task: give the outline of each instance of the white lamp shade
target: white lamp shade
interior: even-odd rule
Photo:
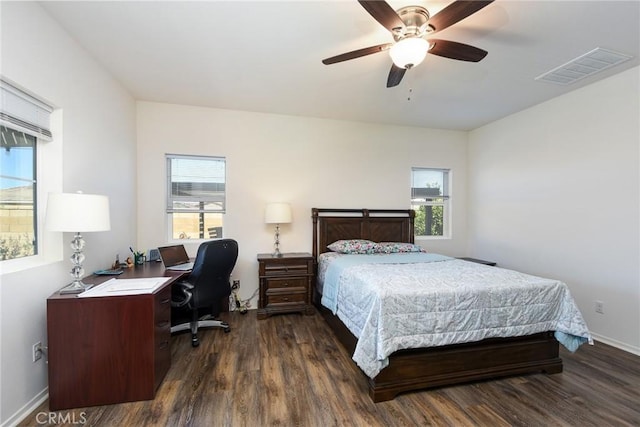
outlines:
[[[389,53],[395,65],[401,68],[406,68],[406,69],[414,67],[421,63],[425,58],[430,45],[426,40],[419,37],[412,37],[410,38],[402,39],[392,46]]]
[[[266,205],[265,214],[265,223],[283,224],[292,222],[292,214],[290,205],[287,203],[270,203]]]
[[[110,229],[110,223],[109,200],[107,196],[90,194],[76,193],[50,193],[48,198],[45,222],[45,228],[51,231],[66,232],[87,232],[106,231]]]

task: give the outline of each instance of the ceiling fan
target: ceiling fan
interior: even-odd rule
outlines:
[[[387,87],[397,86],[401,81],[406,71],[418,65],[425,57],[427,53],[458,60],[477,62],[481,60],[487,55],[487,51],[466,44],[445,40],[424,38],[450,26],[473,14],[493,2],[493,0],[457,0],[450,4],[432,17],[426,8],[419,6],[409,6],[401,8],[396,11],[385,1],[379,0],[357,0],[368,13],[391,33],[396,43],[386,43],[360,49],[324,59],[322,62],[327,65],[345,61],[388,50],[393,62],[387,81]]]

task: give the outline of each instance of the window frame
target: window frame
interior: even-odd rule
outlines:
[[[52,106],[55,105],[0,74],[0,92],[2,92],[2,103],[0,107],[0,124],[36,137],[34,177],[37,186],[34,197],[34,238],[37,243],[37,254],[28,256],[0,261],[0,276],[30,269],[61,261],[63,257],[63,239],[61,233],[56,233],[45,230],[43,226],[45,217],[46,200],[48,192],[62,192],[62,109]]]
[[[414,222],[414,240],[447,240],[452,238],[451,212],[452,210],[452,170],[448,168],[418,167],[411,167],[411,173],[410,196],[410,208],[417,212],[419,206],[442,206],[443,210],[442,221],[442,235],[423,235],[415,234],[416,227]],[[413,187],[414,181],[414,172],[421,171],[442,173],[443,186],[441,195],[432,197],[432,200],[427,200],[426,196],[424,202],[420,202],[414,201],[414,188],[429,188],[427,187]],[[441,199],[441,201],[435,201],[434,199]]]
[[[49,193],[62,191],[62,160],[63,156],[62,129],[62,110],[57,109],[51,115],[51,129],[53,136],[51,141],[43,141],[38,137],[36,142],[37,146],[36,162],[37,166],[36,177],[38,184],[37,204],[38,208],[37,216],[39,249],[37,255],[0,261],[0,276],[14,273],[62,261],[64,257],[65,240],[62,233],[48,231],[44,229],[47,197]]]
[[[226,194],[227,172],[227,161],[225,157],[221,156],[192,155],[172,154],[165,154],[166,176],[166,191],[165,196],[166,200],[165,207],[166,229],[168,241],[173,243],[198,242],[209,240],[214,237],[208,237],[205,230],[202,230],[202,237],[192,238],[178,238],[174,237],[174,221],[173,214],[190,213],[201,215],[199,221],[204,224],[204,215],[208,214],[219,215],[221,224],[224,225],[224,216],[226,212]],[[174,159],[221,161],[224,166],[224,179],[223,183],[224,187],[221,203],[221,209],[182,210],[173,208],[173,201],[186,201],[197,202],[201,204],[207,201],[213,202],[221,200],[215,197],[207,200],[203,200],[199,198],[182,196],[177,199],[173,196],[172,163]],[[223,235],[219,235],[214,238],[219,238]]]
[[[27,177],[6,175],[2,175],[1,178],[5,179],[30,183],[32,187],[31,190],[32,210],[31,214],[32,228],[31,232],[33,236],[32,245],[33,253],[13,258],[4,259],[0,259],[0,261],[10,261],[10,260],[36,256],[39,254],[40,238],[39,232],[40,228],[38,222],[38,165],[38,151],[39,139],[35,136],[24,132],[8,125],[1,124],[0,127],[8,130],[8,132],[2,134],[3,140],[9,133],[13,134],[13,139],[16,140],[15,134],[19,134],[26,142],[29,138],[29,145],[25,144],[24,148],[30,147],[32,150],[30,161],[31,165],[31,176]],[[11,149],[16,148],[21,148],[20,145],[3,147],[10,153]],[[23,200],[18,200],[15,204],[20,204]]]

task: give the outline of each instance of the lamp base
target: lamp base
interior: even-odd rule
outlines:
[[[80,280],[78,281],[74,281],[60,290],[59,293],[62,294],[79,294],[90,289],[95,285],[91,284],[85,284]]]
[[[280,251],[279,247],[280,243],[279,238],[280,233],[279,232],[279,224],[276,224],[275,230],[274,243],[274,251],[272,254],[273,257],[282,257],[282,253]]]

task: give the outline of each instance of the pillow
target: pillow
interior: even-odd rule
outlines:
[[[381,242],[377,244],[377,253],[397,253],[420,252],[426,252],[426,250],[420,246],[415,244],[410,243],[398,242]]]
[[[351,239],[349,240],[339,240],[327,246],[328,249],[334,252],[345,254],[372,254],[378,252],[377,248],[377,244],[373,242],[368,240],[358,239]]]

